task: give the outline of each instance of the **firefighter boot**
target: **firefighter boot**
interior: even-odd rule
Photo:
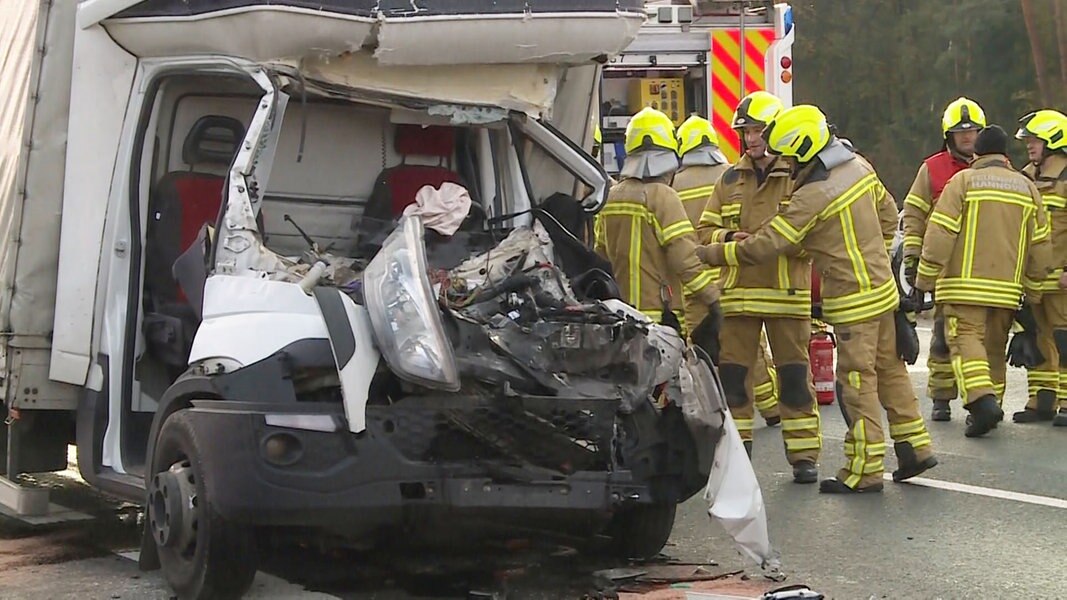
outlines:
[[[1028,423],[1052,421],[1056,415],[1056,392],[1051,390],[1039,390],[1036,394],[1036,408],[1026,408],[1013,414],[1013,421],[1016,423]]]
[[[935,400],[933,402],[933,407],[931,415],[931,420],[934,421],[944,422],[951,421],[951,409],[950,400]]]
[[[970,412],[970,418],[965,431],[965,437],[979,437],[985,435],[997,426],[1004,414],[994,395],[987,394],[968,404],[964,407]]]
[[[1058,427],[1067,427],[1067,406],[1065,406],[1060,409],[1058,413],[1053,420],[1052,425]]]
[[[818,479],[818,472],[816,466],[813,461],[802,460],[793,465],[793,479],[795,483],[802,484],[815,483]]]
[[[904,442],[898,442],[894,444],[894,448],[898,461],[898,468],[892,475],[894,482],[900,482],[916,476],[937,465],[938,463],[936,457],[932,455],[922,460],[918,460],[915,450],[910,443]]]
[[[877,482],[868,486],[864,487],[851,488],[839,479],[837,477],[826,479],[820,482],[819,492],[826,494],[855,494],[859,493],[882,492],[884,487],[883,482]]]

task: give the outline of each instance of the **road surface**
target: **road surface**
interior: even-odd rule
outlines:
[[[964,411],[956,404],[951,423],[929,423],[941,464],[913,485],[887,482],[884,494],[851,497],[821,496],[815,486],[794,485],[782,452],[779,430],[756,427],[754,461],[768,508],[773,542],[781,552],[789,583],[804,583],[832,598],[1059,598],[1067,587],[1062,578],[1063,551],[1067,543],[1067,428],[1010,423],[1010,414],[1025,404],[1025,373],[1014,368],[1009,374],[1006,423],[985,439],[964,438]],[[159,573],[139,573],[132,554],[137,542],[137,525],[115,518],[117,508],[75,485],[54,494],[55,500],[104,517],[57,528],[24,529],[0,517],[0,598],[172,598]],[[328,598],[400,600],[410,598],[466,598],[469,588],[493,588],[495,573],[470,574],[470,564],[439,577],[424,577],[417,586],[405,577],[355,563],[351,555],[324,556],[309,549],[287,550],[257,576],[251,598]],[[682,562],[717,562],[720,571],[749,569],[754,578],[746,583],[734,578],[728,590],[737,597],[753,597],[771,585],[741,561],[725,535],[706,517],[704,503],[697,497],[682,506],[666,553]],[[570,557],[547,557],[524,577],[519,569],[507,598],[577,598],[592,570],[606,565],[585,565]],[[842,443],[845,427],[837,405],[823,407],[824,446],[820,474],[831,476],[843,462]],[[926,380],[924,355],[911,372],[916,391],[922,399]],[[674,587],[656,598],[685,598],[686,587]],[[886,458],[888,472],[896,467],[891,451]],[[925,349],[930,331],[920,329]],[[929,414],[930,401],[922,400],[923,414]]]

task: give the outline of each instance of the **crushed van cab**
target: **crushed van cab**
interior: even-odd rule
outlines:
[[[641,3],[584,0],[562,9],[557,3],[450,2],[447,13],[423,2],[232,2],[92,0],[71,7],[43,4],[36,15],[72,38],[63,189],[28,210],[55,212],[59,239],[33,242],[54,257],[54,332],[42,349],[57,398],[53,412],[41,411],[37,427],[68,406],[75,415],[80,468],[87,482],[147,506],[142,566],[159,566],[180,597],[240,596],[255,575],[257,549],[268,534],[359,544],[437,545],[523,532],[636,558],[658,554],[670,533],[677,504],[704,488],[727,413],[711,365],[677,334],[619,301],[609,265],[589,250],[592,219],[606,199],[608,177],[589,153],[600,64],[630,42],[644,18]]]

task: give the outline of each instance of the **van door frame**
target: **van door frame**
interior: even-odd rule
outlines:
[[[143,252],[146,232],[144,183],[142,179],[145,145],[158,101],[160,86],[167,77],[185,74],[216,74],[249,77],[260,66],[254,63],[216,56],[143,60],[138,66],[118,153],[103,242],[94,324],[94,347],[97,353],[97,367],[104,375],[100,392],[88,390],[79,412],[79,467],[89,483],[127,499],[142,501],[144,478],[130,472],[129,421],[126,415],[132,412],[133,396],[137,390],[134,371],[142,313]],[[108,326],[107,314],[123,316],[121,326]]]

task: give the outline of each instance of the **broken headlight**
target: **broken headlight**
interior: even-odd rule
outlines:
[[[427,267],[421,219],[413,216],[402,218],[397,228],[386,240],[364,272],[364,293],[377,344],[392,370],[401,378],[424,386],[455,391],[459,389],[459,377],[451,344],[445,336],[439,310],[427,276]]]

